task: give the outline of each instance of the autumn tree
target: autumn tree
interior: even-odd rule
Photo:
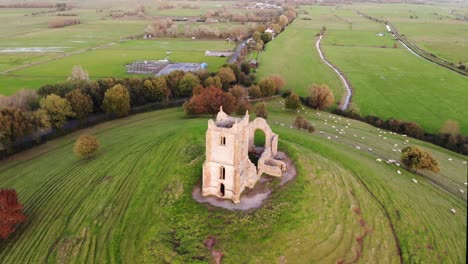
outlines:
[[[178,87],[178,92],[177,96],[182,97],[188,97],[192,95],[192,92],[193,88],[194,88],[200,84],[200,80],[197,76],[192,73],[187,73],[180,81]]]
[[[259,117],[266,119],[267,119],[268,113],[267,109],[266,108],[266,104],[263,102],[256,104],[254,109],[255,111],[256,116]]]
[[[59,97],[58,95],[52,94],[40,100],[40,108],[46,112],[49,117],[50,123],[52,127],[60,129],[64,126],[68,118],[74,117],[75,113],[73,112],[72,107],[70,103],[67,99]]]
[[[215,115],[219,110],[220,106],[223,106],[224,111],[229,114],[235,110],[235,105],[236,101],[235,97],[230,94],[225,92],[219,88],[211,86],[212,87],[202,88],[200,89],[196,88],[198,91],[194,94],[190,100],[184,103],[183,107],[186,113],[189,115],[210,114]]]
[[[442,127],[439,132],[441,134],[456,135],[460,134],[459,122],[452,120],[447,120]]]
[[[99,148],[100,145],[98,141],[94,136],[90,135],[82,135],[76,140],[73,151],[79,157],[85,159],[89,159],[93,157],[96,153]]]
[[[208,77],[205,81],[205,87],[209,87],[212,86],[217,87],[221,89],[222,87],[222,85],[221,80],[219,76],[215,76],[211,77]]]
[[[120,84],[118,84],[106,91],[102,104],[104,111],[109,114],[114,114],[119,117],[123,117],[128,115],[131,107],[130,102],[130,95],[126,87]]]
[[[0,108],[5,108],[9,107],[22,110],[23,111],[29,111],[37,107],[38,103],[38,95],[35,90],[26,89],[22,89],[12,94],[14,95],[6,96],[1,96],[0,94]]]
[[[279,92],[285,85],[285,81],[281,76],[277,75],[272,75],[268,78],[275,82],[275,93],[279,93]]]
[[[12,189],[0,189],[0,239],[7,239],[16,229],[17,225],[25,221],[26,221],[27,217],[22,213],[23,207],[19,202],[17,192]]]
[[[152,80],[146,80],[143,84],[144,95],[146,99],[150,102],[157,102],[161,101],[166,97],[167,93],[167,86],[165,78],[160,76],[161,77],[157,77]]]
[[[301,107],[301,101],[298,95],[294,93],[292,93],[286,98],[285,103],[285,107],[289,109],[297,109]]]
[[[87,71],[83,69],[80,65],[75,65],[72,70],[70,77],[68,77],[67,81],[89,81],[89,75]]]
[[[0,149],[9,149],[10,144],[23,137],[29,134],[33,131],[34,127],[31,122],[29,116],[19,109],[9,108],[0,108]]]
[[[272,79],[268,78],[265,78],[261,80],[260,81],[258,84],[259,86],[263,97],[273,96],[275,94],[276,88],[276,84]]]
[[[223,67],[219,69],[217,75],[219,77],[222,84],[222,86],[223,90],[227,90],[231,84],[235,82],[236,81],[236,77],[233,71],[230,67]]]
[[[324,85],[319,85],[313,84],[310,90],[310,95],[307,100],[308,105],[317,109],[318,110],[324,109],[329,107],[333,105],[335,99],[333,93],[327,85],[323,84]]]
[[[278,23],[283,29],[289,22],[288,17],[284,15],[282,15],[279,18]]]
[[[403,164],[408,167],[416,170],[416,173],[420,169],[427,169],[436,173],[440,171],[437,160],[428,152],[421,149],[415,146],[410,146],[402,149],[402,154],[400,159]]]
[[[253,85],[248,88],[248,95],[252,98],[258,98],[262,97],[262,91],[261,91],[259,86],[257,85]]]
[[[76,118],[80,120],[84,120],[93,110],[93,103],[91,98],[87,94],[83,94],[82,91],[77,89],[71,92],[66,95],[66,99],[69,101]]]

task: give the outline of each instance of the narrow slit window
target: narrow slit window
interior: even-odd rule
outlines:
[[[226,138],[223,136],[221,136],[220,143],[220,145],[225,146],[226,144]]]
[[[220,168],[220,179],[224,180],[225,178],[225,169],[222,165]]]

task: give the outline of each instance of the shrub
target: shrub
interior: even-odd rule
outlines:
[[[300,129],[303,129],[311,133],[314,131],[315,131],[315,129],[309,121],[305,118],[301,116],[297,116],[293,124],[296,127]]]
[[[7,239],[15,230],[17,225],[22,222],[26,221],[27,217],[22,213],[23,206],[18,202],[17,193],[14,189],[0,189],[0,239]]]
[[[262,102],[263,103],[257,103],[255,106],[255,113],[257,117],[261,117],[262,118],[267,119],[268,113],[266,108],[266,104]]]
[[[78,157],[86,159],[92,158],[96,153],[99,148],[100,145],[98,141],[94,136],[90,135],[81,135],[76,141],[74,147],[74,152]]]
[[[438,162],[433,158],[431,154],[415,146],[410,146],[403,149],[401,157],[401,162],[408,167],[416,170],[421,169],[427,169],[434,172],[439,172],[440,170],[438,166]]]
[[[297,94],[293,93],[292,93],[286,98],[285,103],[285,107],[289,109],[297,109],[301,107],[301,102],[300,98]]]

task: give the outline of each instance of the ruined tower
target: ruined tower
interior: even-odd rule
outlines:
[[[282,161],[275,159],[277,151],[278,136],[272,132],[265,120],[261,118],[257,118],[250,124],[248,111],[242,118],[228,116],[221,108],[215,120],[209,120],[206,135],[206,159],[203,165],[203,181],[202,192],[203,196],[213,195],[222,198],[231,200],[235,203],[239,203],[241,194],[245,187],[253,188],[256,182],[264,172],[273,176],[282,176],[282,171],[286,170],[286,165]],[[264,130],[266,137],[265,146],[256,167],[249,158],[249,150],[255,152],[254,139],[254,134],[257,129]]]

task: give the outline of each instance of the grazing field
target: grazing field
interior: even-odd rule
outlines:
[[[352,10],[336,7],[308,6],[302,8],[309,14],[302,14],[277,38],[266,46],[266,51],[260,55],[259,77],[280,73],[287,81],[287,86],[302,95],[307,95],[308,87],[313,83],[326,83],[332,88],[338,102],[344,90],[337,75],[322,62],[314,46],[316,39],[315,34],[324,26],[326,30],[321,46],[325,56],[347,76],[353,88],[353,94],[351,108],[364,115],[372,114],[385,119],[390,118],[416,122],[429,132],[437,132],[448,119],[459,121],[462,134],[468,134],[468,120],[463,110],[465,103],[468,99],[465,87],[468,87],[468,78],[419,58],[407,50],[387,33],[385,26],[359,16]],[[463,34],[458,34],[458,38],[466,38]],[[376,36],[381,31],[385,36]]]
[[[246,212],[232,212],[199,204],[191,198],[192,189],[201,181],[201,169],[204,158],[204,137],[208,118],[186,118],[180,108],[145,113],[106,123],[53,141],[20,154],[0,163],[0,186],[16,188],[29,218],[9,240],[0,242],[0,258],[6,263],[49,262],[148,262],[206,263],[212,258],[203,243],[210,234],[219,240],[214,248],[224,253],[223,263],[242,263],[249,262],[274,263],[282,260],[289,263],[308,262],[329,263],[359,261],[365,263],[400,263],[396,241],[400,246],[404,262],[430,262],[460,263],[466,259],[466,196],[444,190],[426,176],[418,176],[392,165],[376,162],[375,157],[394,158],[396,154],[391,149],[396,144],[403,144],[405,137],[387,134],[388,140],[382,140],[376,128],[354,121],[306,109],[301,112],[324,132],[311,134],[289,128],[296,114],[281,110],[280,100],[267,102],[270,112],[269,123],[280,138],[279,148],[287,152],[295,162],[298,172],[296,179],[275,191],[262,209]],[[449,183],[466,190],[466,166],[462,162],[466,157],[411,139],[411,144],[421,145],[432,152],[441,163],[441,174],[431,175],[436,179],[449,179]],[[82,133],[90,133],[97,136],[102,146],[96,158],[85,161],[78,160],[72,153],[73,141]],[[333,126],[344,129],[347,135],[338,135]],[[456,215],[450,212],[451,207],[457,209]]]
[[[312,84],[327,84],[334,91],[336,102],[340,101],[345,92],[344,86],[334,71],[321,61],[318,53],[315,47],[316,35],[325,23],[334,17],[328,13],[331,7],[314,7],[310,16],[316,18],[312,21],[308,20],[300,20],[307,15],[301,15],[291,24],[286,28],[287,29],[271,42],[266,45],[265,51],[259,55],[259,59],[258,78],[265,77],[271,74],[277,74],[282,76],[286,81],[286,88],[293,90],[302,96],[307,96],[309,89]]]
[[[344,24],[353,24],[347,27],[341,26],[337,27],[333,24],[329,24],[322,45],[325,55],[347,75],[354,89],[352,103],[353,107],[363,115],[373,114],[385,119],[393,117],[402,120],[414,121],[430,132],[437,132],[448,119],[458,120],[463,134],[468,134],[468,121],[465,114],[462,110],[468,97],[464,87],[468,87],[468,78],[441,67],[416,56],[394,41],[391,35],[387,34],[383,37],[375,36],[379,32],[385,32],[385,26],[381,24],[365,19],[350,11],[343,11],[339,10],[334,12]]]
[[[403,4],[388,4],[384,5],[368,4],[359,4],[352,7],[374,17],[387,20],[397,27],[398,31],[406,36],[408,39],[421,48],[444,59],[457,64],[460,62],[468,63],[468,42],[466,29],[468,26],[468,22],[460,19],[456,14],[466,14],[468,9],[455,6],[425,5]]]

